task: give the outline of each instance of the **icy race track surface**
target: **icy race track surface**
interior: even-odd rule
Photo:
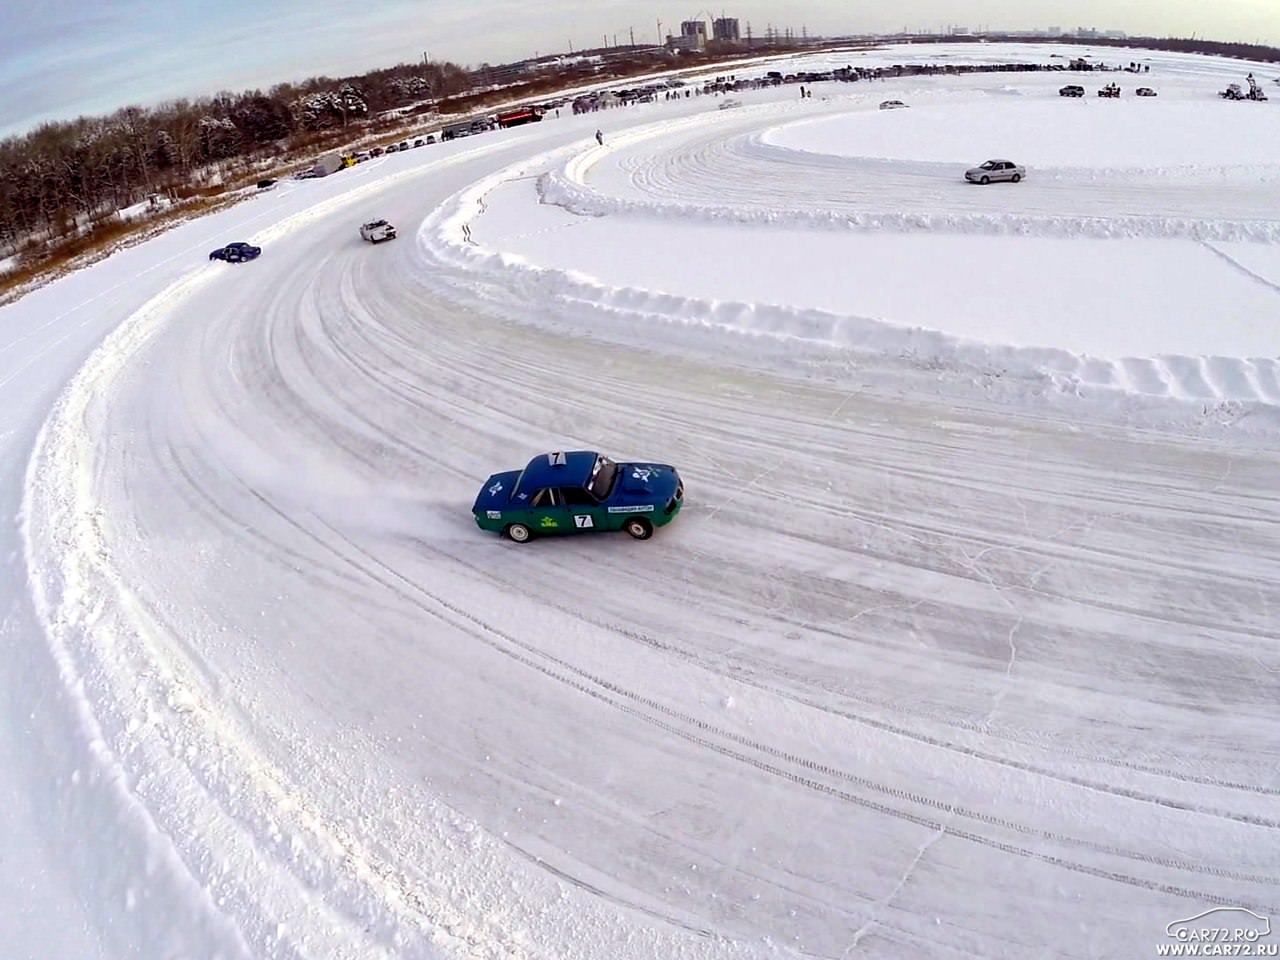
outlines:
[[[1148,955],[1170,922],[1225,903],[1280,916],[1280,657],[1276,625],[1280,604],[1280,458],[1200,404],[1116,394],[1062,394],[1030,373],[1014,383],[962,360],[920,362],[744,333],[651,297],[633,311],[583,295],[589,281],[541,271],[462,238],[492,184],[520,174],[536,154],[561,171],[595,148],[589,116],[419,151],[280,192],[172,233],[4,309],[4,498],[23,525],[4,532],[20,572],[6,583],[4,763],[44,876],[4,880],[44,892],[19,929],[48,944],[66,917],[87,917],[86,937],[107,957],[434,958],[1007,957]],[[583,446],[678,464],[689,489],[685,514],[645,544],[604,536],[517,545],[478,533],[467,511],[480,479],[542,450]],[[214,244],[244,237],[265,246],[261,260],[239,268],[201,263]],[[361,245],[354,225],[377,214],[402,227],[396,243]]]

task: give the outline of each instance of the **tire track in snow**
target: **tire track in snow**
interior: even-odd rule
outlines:
[[[770,684],[764,677],[786,678],[803,686],[822,685],[821,678],[790,672],[776,664],[762,665],[758,675],[725,668],[733,666],[702,654],[676,640],[661,640],[627,627],[597,619],[577,609],[544,597],[539,602],[565,615],[626,638],[700,668],[837,717],[928,746],[1106,794],[1183,811],[1280,831],[1280,819],[1205,806],[1064,772],[934,736],[864,714],[826,704],[793,689]],[[1268,787],[1222,780],[1058,749],[1059,755],[1083,762],[1105,764],[1176,781],[1235,790],[1259,796],[1280,796],[1280,786]],[[506,585],[485,568],[457,554],[448,554],[450,561],[469,570],[474,577]],[[982,732],[981,723],[964,723],[940,714],[922,713],[919,717]],[[956,809],[949,803],[923,798],[916,802],[945,811]],[[865,699],[838,687],[823,687],[829,692],[854,700]],[[410,539],[418,549],[443,550],[421,539]],[[884,708],[886,702],[866,698],[864,702]],[[865,782],[880,793],[889,788]],[[1269,883],[1279,882],[1252,876],[1252,880]],[[1115,852],[1110,848],[1099,848],[1098,852]],[[977,813],[970,816],[985,819],[986,815]],[[1042,833],[1047,840],[1056,838]]]
[[[322,518],[314,518],[364,560],[346,559],[372,580],[398,592],[417,607],[445,623],[460,627],[458,618],[470,625],[463,628],[492,648],[557,681],[690,742],[774,776],[867,809],[960,839],[1079,873],[1173,895],[1225,905],[1239,905],[1235,899],[1099,868],[964,830],[946,827],[945,821],[905,811],[857,795],[711,740],[708,735],[715,735],[778,761],[879,792],[911,803],[1063,845],[1199,875],[1280,887],[1279,878],[1247,874],[1131,851],[1040,831],[982,813],[966,811],[914,793],[882,785],[795,754],[785,752],[673,709],[607,679],[589,673],[556,656],[505,633],[409,579],[366,550]],[[659,716],[650,715],[622,701],[641,705]],[[413,599],[412,594],[418,594],[430,604]],[[1257,909],[1272,909],[1268,905],[1256,903]]]

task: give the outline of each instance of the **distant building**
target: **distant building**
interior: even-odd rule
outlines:
[[[693,38],[685,41],[692,44],[692,48],[700,51],[705,49],[707,40],[707,33],[706,22],[702,20],[690,20],[681,23],[681,38]]]
[[[735,43],[740,41],[739,19],[735,18],[722,18],[713,19],[713,39],[720,42]]]
[[[1051,37],[1062,37],[1062,28],[1057,26],[1052,26],[1048,28],[1047,35]]]
[[[532,64],[528,61],[496,65],[485,64],[472,72],[472,79],[477,85],[485,87],[495,87],[511,85],[523,82],[529,79]]]

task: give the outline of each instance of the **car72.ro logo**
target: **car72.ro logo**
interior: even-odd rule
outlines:
[[[1243,907],[1216,907],[1189,918],[1173,921],[1166,926],[1166,936],[1176,942],[1157,945],[1157,957],[1280,957],[1280,943],[1270,942],[1271,928],[1269,919]]]

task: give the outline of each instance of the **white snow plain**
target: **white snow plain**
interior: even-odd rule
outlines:
[[[966,187],[956,174],[985,156],[921,155],[925,125],[972,113],[992,131],[1058,110],[1105,118],[1233,111],[1239,137],[1272,121],[1275,104],[1219,104],[1213,92],[1244,68],[1205,58],[1146,55],[1160,105],[1058,101],[1069,74],[1000,74],[822,86],[802,104],[794,87],[743,94],[741,111],[702,97],[558,120],[395,155],[325,180],[294,183],[126,251],[0,309],[4,538],[0,891],[17,909],[0,919],[5,956],[338,958],[1103,957],[1152,955],[1169,923],[1224,904],[1280,919],[1280,455],[1278,165],[1244,150],[1188,160],[1153,132],[1151,157],[1099,150],[1098,165],[1039,170],[1019,186]],[[477,531],[468,509],[480,481],[541,451],[578,446],[676,463],[689,490],[685,513],[646,544],[602,536],[516,545]],[[919,142],[895,156],[891,126],[878,128],[877,158],[835,146],[892,96],[914,103],[889,122]],[[207,250],[236,238],[262,244],[264,256],[247,265],[208,264]],[[933,47],[860,53],[852,62],[924,62],[963,54]],[[357,224],[375,216],[397,224],[401,239],[374,247],[358,240]],[[988,59],[1047,59],[1046,47],[984,47]]]

